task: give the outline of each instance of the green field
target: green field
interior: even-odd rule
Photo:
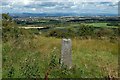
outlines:
[[[107,26],[107,23],[86,23],[86,25],[91,25],[95,27],[102,27],[105,28],[103,27],[113,28],[117,28],[119,26]]]

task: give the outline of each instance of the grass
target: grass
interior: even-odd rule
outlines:
[[[77,44],[80,44],[78,45],[77,45],[75,49],[73,51],[73,60],[74,64],[82,70],[84,70],[84,74],[81,75],[84,77],[93,77],[93,75],[96,77],[102,77],[104,75],[108,75],[108,74],[113,76],[113,74],[117,76],[117,60],[118,62],[117,56],[117,52],[118,50],[117,45],[110,43],[109,42],[109,41],[93,40],[88,41],[90,40],[83,41],[85,40],[80,41],[82,40],[77,40]],[[74,40],[73,42],[75,42]],[[112,64],[112,68],[111,66]]]
[[[51,55],[54,55],[54,53],[57,57],[57,61],[60,57],[61,49],[61,39],[51,37],[33,36],[35,37],[22,38],[18,39],[17,42],[14,40],[10,40],[9,42],[3,43],[3,48],[2,52],[3,58],[3,78],[7,78],[9,77],[16,78],[35,77],[39,77],[44,78],[45,76],[45,74],[50,66],[49,64],[51,60]],[[61,70],[60,68],[56,68],[52,69],[49,75],[50,78],[58,78],[62,77],[63,78],[67,77],[74,78],[79,77],[77,78],[83,77],[81,78],[90,77],[99,77],[97,78],[104,77],[109,75],[111,76],[118,77],[117,66],[118,68],[118,46],[117,42],[113,43],[112,43],[108,40],[96,40],[94,39],[88,40],[72,39],[72,57],[73,69],[71,70]]]
[[[95,27],[104,27],[113,28],[117,28],[117,26],[107,26],[107,23],[86,23],[86,25],[91,25]]]

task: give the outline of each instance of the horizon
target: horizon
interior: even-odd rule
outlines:
[[[115,13],[112,14],[110,13],[104,14],[106,13],[99,13],[95,14],[97,13],[92,14],[88,13],[31,13],[27,12],[29,13],[7,13],[12,17],[93,17],[97,16],[102,17],[110,17],[108,16],[112,17],[116,17],[120,15],[117,14],[113,14]]]

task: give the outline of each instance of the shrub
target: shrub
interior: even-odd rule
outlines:
[[[69,28],[67,29],[56,29],[48,31],[48,34],[45,36],[52,37],[63,38],[67,38],[72,37],[70,38],[75,37],[75,33],[76,32],[72,31],[73,30]]]
[[[96,30],[96,35],[99,37],[109,37],[113,35],[114,35],[114,33],[112,29],[103,28],[99,29],[97,32]]]
[[[95,35],[94,34],[94,27],[90,26],[81,25],[79,29],[78,30],[77,34],[81,37],[86,37]]]

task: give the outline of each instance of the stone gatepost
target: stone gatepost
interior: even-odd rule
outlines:
[[[61,64],[62,64],[68,67],[69,68],[73,67],[72,66],[72,43],[71,39],[62,39],[62,44],[61,57]]]

